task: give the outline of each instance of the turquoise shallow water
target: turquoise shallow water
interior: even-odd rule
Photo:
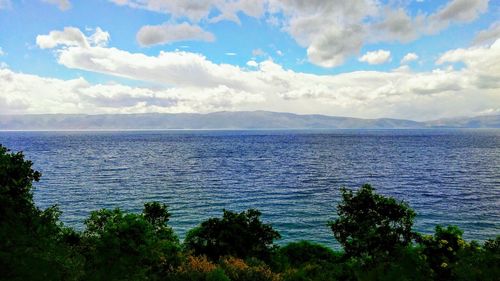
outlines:
[[[171,224],[180,236],[206,218],[220,215],[223,208],[240,211],[249,208],[257,208],[263,212],[263,219],[271,223],[283,236],[282,243],[302,239],[314,240],[336,247],[336,243],[326,223],[335,217],[335,207],[339,199],[339,186],[357,187],[364,183],[371,183],[382,193],[407,201],[418,213],[415,229],[422,232],[432,232],[436,224],[455,224],[460,226],[468,239],[484,240],[500,234],[500,130],[316,130],[312,131],[137,131],[115,132],[0,132],[0,143],[16,151],[23,150],[27,156],[43,174],[42,180],[36,184],[35,199],[37,204],[43,208],[57,203],[63,212],[62,220],[69,225],[82,229],[84,219],[92,209],[119,207],[131,211],[140,211],[144,202],[154,200],[168,204],[172,213]]]

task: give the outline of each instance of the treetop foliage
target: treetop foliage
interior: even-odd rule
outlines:
[[[262,223],[260,219],[261,214],[258,210],[252,209],[239,213],[223,210],[223,214],[222,218],[211,218],[203,222],[188,233],[184,242],[187,249],[199,255],[205,255],[211,259],[216,260],[223,256],[232,256],[240,258],[256,257],[265,260],[269,258],[274,247],[274,241],[281,237],[279,233],[273,229],[271,225]]]
[[[412,230],[413,222],[416,214],[405,202],[399,202],[393,198],[380,195],[375,193],[375,189],[371,186],[365,183],[360,189],[355,192],[343,188],[341,189],[342,201],[337,207],[338,218],[329,223],[335,237],[344,248],[346,255],[351,257],[382,258],[390,255],[399,247],[406,247],[411,243],[415,236]]]

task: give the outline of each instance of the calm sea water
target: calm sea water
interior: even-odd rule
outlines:
[[[500,130],[337,130],[332,131],[151,131],[129,132],[0,132],[0,143],[16,151],[21,149],[43,174],[42,180],[36,184],[35,202],[43,208],[57,203],[63,212],[62,219],[66,224],[81,229],[85,218],[92,209],[119,207],[131,211],[140,211],[144,202],[155,200],[169,204],[172,215],[171,224],[182,239],[188,230],[209,217],[220,216],[223,208],[239,211],[256,207],[263,212],[263,219],[271,223],[283,236],[282,242],[304,239],[317,241],[336,247],[336,243],[326,221],[336,218],[335,207],[339,200],[339,188],[343,186],[355,188],[364,183],[371,183],[381,193],[407,201],[418,213],[415,229],[430,234],[437,224],[454,224],[460,226],[468,239],[484,240],[500,234]]]

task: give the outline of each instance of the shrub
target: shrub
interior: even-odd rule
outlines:
[[[249,265],[241,259],[236,258],[232,257],[227,257],[222,260],[221,265],[224,271],[229,278],[233,281],[277,281],[281,280],[280,274],[273,273],[269,267],[263,263],[255,265]]]
[[[279,249],[278,255],[280,255],[289,266],[296,267],[300,267],[306,264],[313,264],[336,263],[341,262],[342,254],[334,251],[322,245],[314,243],[307,241],[300,241],[296,242],[290,243],[283,247]]]
[[[306,241],[301,241],[288,244],[280,249],[276,256],[281,265],[278,267],[283,271],[283,276],[284,280],[307,280],[314,281],[343,280],[348,280],[349,276],[352,275],[346,263],[344,263],[343,254],[332,250],[322,245]]]
[[[438,280],[452,280],[452,274],[451,267],[453,267],[457,261],[458,253],[470,245],[462,239],[462,232],[457,226],[448,226],[444,228],[438,225],[435,230],[435,235],[422,235],[417,240],[419,244],[423,246],[423,252],[425,255],[429,265],[435,274]]]
[[[212,218],[202,222],[200,226],[189,231],[185,240],[185,247],[197,255],[205,255],[213,260],[217,260],[221,257],[226,256],[232,256],[245,259],[246,258],[253,257],[265,260],[269,260],[271,253],[275,247],[273,241],[280,238],[279,233],[273,229],[271,225],[262,223],[260,219],[261,212],[252,209],[239,213],[223,210],[223,218]]]
[[[480,280],[489,281],[498,280],[497,277],[500,276],[500,269],[497,264],[500,264],[500,236],[493,240],[486,240],[483,246],[474,241],[468,243],[462,237],[463,232],[457,226],[446,226],[448,227],[437,226],[434,235],[422,235],[417,241],[422,247],[428,263],[434,274],[436,280]]]
[[[427,263],[426,258],[419,247],[408,246],[408,247],[397,249],[395,255],[398,259],[393,259],[378,261],[370,267],[366,267],[365,260],[353,259],[350,262],[352,266],[353,274],[356,280],[365,281],[393,281],[423,281],[432,280],[433,276],[432,272]]]
[[[125,214],[120,209],[94,211],[85,222],[86,226],[83,243],[85,247],[84,251],[87,257],[86,272],[86,279],[91,280],[145,280],[152,276],[161,276],[174,270],[180,263],[180,247],[177,239],[170,228],[165,224],[169,215],[165,206],[155,203],[146,203],[144,214]],[[157,212],[149,212],[152,205]]]
[[[209,260],[204,256],[188,256],[181,266],[173,273],[167,276],[166,280],[173,281],[230,281],[230,279],[225,275],[224,271],[215,264]]]

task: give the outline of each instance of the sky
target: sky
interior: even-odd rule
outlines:
[[[500,0],[494,0],[169,0],[0,0],[0,114],[75,114],[140,113],[158,112],[163,113],[265,110],[269,111],[367,118],[401,118],[421,121],[453,117],[500,114]]]

